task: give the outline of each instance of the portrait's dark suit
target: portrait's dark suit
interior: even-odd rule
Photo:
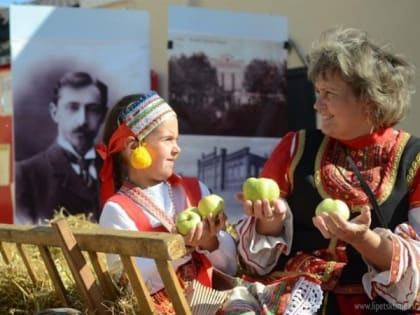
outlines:
[[[16,223],[39,223],[52,218],[54,214],[54,210],[58,210],[63,206],[68,213],[74,214],[85,213],[92,213],[94,222],[98,219],[100,211],[99,196],[100,189],[98,180],[92,180],[89,188],[79,174],[78,175],[72,167],[66,152],[57,143],[53,143],[47,150],[43,151],[28,159],[17,162],[15,166],[15,219]],[[99,157],[94,161],[98,175],[100,167],[100,158]]]

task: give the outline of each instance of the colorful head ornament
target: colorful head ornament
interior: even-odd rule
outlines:
[[[140,142],[157,127],[169,118],[176,117],[174,110],[155,92],[151,91],[126,107],[119,115],[119,126],[114,132],[107,145],[103,143],[98,144],[96,148],[99,154],[104,161],[100,174],[102,183],[101,192],[101,198],[102,204],[114,193],[113,170],[113,166],[112,155],[122,151],[125,146],[125,140],[130,136],[135,136]]]

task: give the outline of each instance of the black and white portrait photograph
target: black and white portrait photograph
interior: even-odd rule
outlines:
[[[69,8],[57,8],[42,6],[16,6],[11,9],[11,30],[13,101],[15,172],[15,221],[21,223],[43,223],[52,218],[54,212],[63,209],[70,214],[84,213],[96,222],[99,214],[99,173],[101,161],[94,147],[101,140],[103,124],[109,108],[123,95],[150,90],[148,14],[141,11],[118,11]],[[96,24],[89,23],[94,19]]]

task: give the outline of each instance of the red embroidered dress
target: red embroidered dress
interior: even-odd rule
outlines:
[[[175,232],[175,227],[173,218],[157,206],[154,201],[150,198],[139,188],[126,181],[117,194],[114,195],[107,201],[119,204],[136,226],[139,231]],[[211,267],[211,263],[202,256],[197,255],[193,255],[194,259],[190,260],[178,268],[177,275],[182,287],[186,290],[192,280],[197,278],[201,275],[203,278],[206,272],[205,268]],[[201,192],[198,181],[192,178],[181,178],[173,175],[169,180],[168,186],[170,198],[173,199],[172,191],[169,185],[181,185],[186,197],[185,205],[196,205],[201,196]],[[155,308],[159,314],[174,314],[174,310],[169,298],[165,290],[160,290],[152,295],[155,304]],[[159,220],[163,224],[153,227],[146,213],[147,212]],[[123,274],[120,282],[126,282]],[[172,199],[171,203],[174,204]]]
[[[257,243],[252,220],[245,222],[239,227],[240,239],[239,251],[245,263],[262,273],[268,261],[273,261],[283,252],[291,251],[289,256],[281,255],[277,261],[277,267],[270,262],[268,271],[272,269],[291,272],[306,273],[323,283],[324,289],[348,294],[356,292],[374,297],[379,295],[390,303],[404,305],[405,308],[417,300],[418,280],[409,288],[411,279],[405,279],[401,274],[407,266],[400,262],[401,255],[408,255],[408,260],[415,264],[406,269],[416,275],[411,280],[418,278],[420,269],[414,262],[420,262],[419,248],[414,241],[419,238],[412,228],[403,223],[408,221],[408,210],[420,207],[420,141],[404,132],[388,128],[373,134],[349,141],[342,142],[326,137],[319,130],[308,132],[302,131],[288,133],[277,146],[260,176],[273,178],[279,183],[283,197],[287,200],[293,215],[293,240],[279,240],[273,247],[273,256],[269,256],[264,263],[255,246],[252,254],[249,247]],[[330,244],[313,225],[312,220],[315,208],[322,199],[328,197],[344,200],[350,207],[352,216],[356,216],[362,207],[372,208],[368,198],[361,187],[358,178],[346,160],[346,154],[351,156],[375,196],[386,224],[385,228],[394,231],[398,225],[400,235],[392,234],[395,249],[390,272],[400,275],[392,278],[388,278],[376,287],[376,282],[381,276],[365,263],[359,253],[350,246],[339,243],[333,258],[325,250]],[[328,314],[335,314],[340,300],[330,296],[328,308],[324,309]],[[394,293],[385,292],[395,284],[397,292],[402,292],[401,287],[405,288],[406,300]],[[381,227],[373,215],[371,228]],[[402,239],[408,235],[414,238],[406,245]],[[355,308],[348,308],[352,313]],[[350,295],[345,300],[350,301]]]

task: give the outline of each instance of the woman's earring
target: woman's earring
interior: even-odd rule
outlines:
[[[146,144],[142,144],[135,149],[134,149],[130,157],[130,161],[133,168],[138,169],[143,169],[149,167],[152,163],[152,158],[150,154],[146,148],[145,149]]]

